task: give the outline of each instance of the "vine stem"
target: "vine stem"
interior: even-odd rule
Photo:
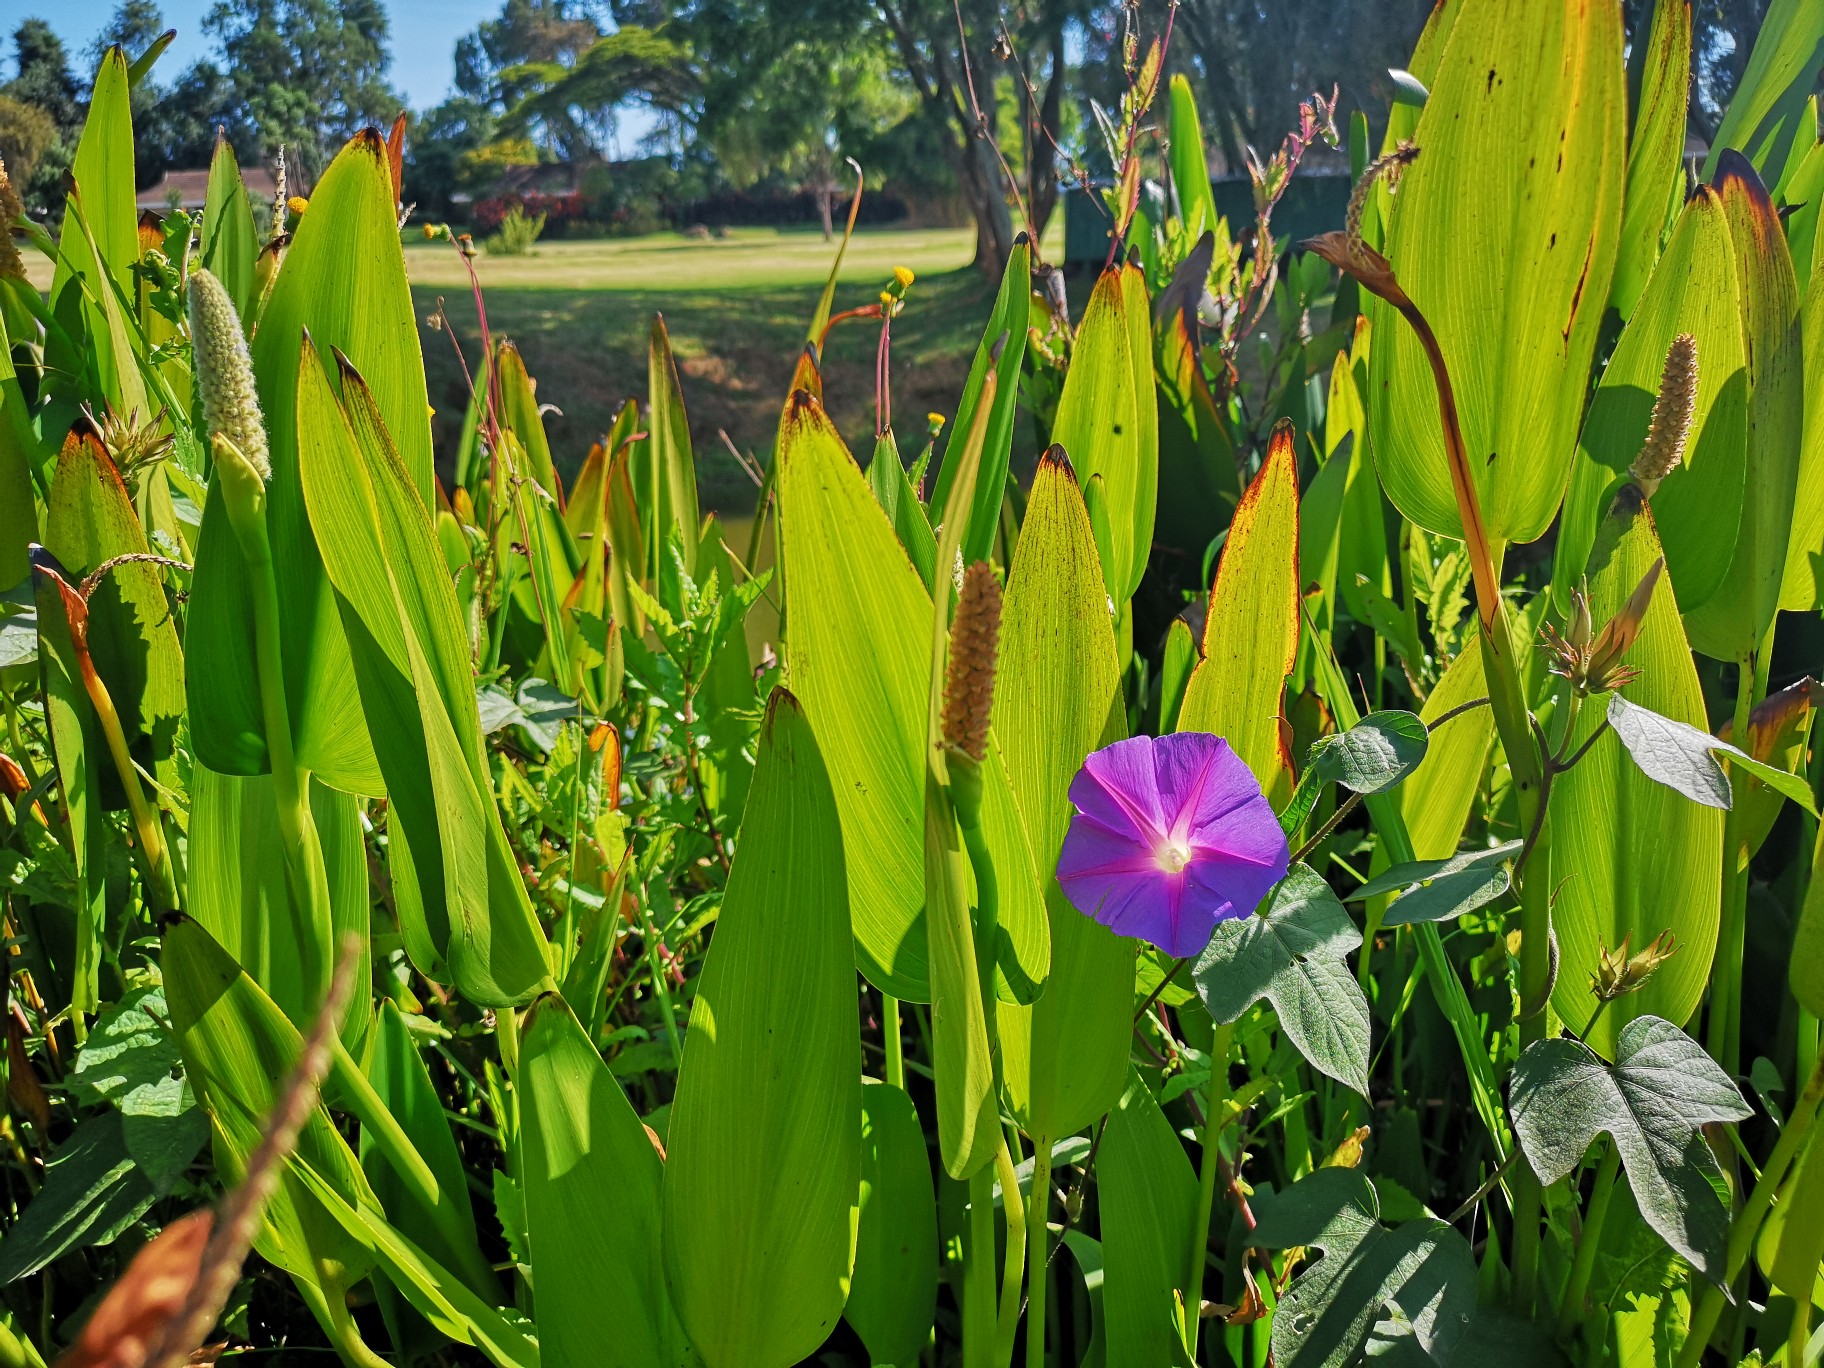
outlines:
[[[993,1368],[996,1323],[993,1257],[995,1248],[995,1232],[992,1201],[993,1177],[991,1167],[984,1163],[968,1180],[970,1208],[969,1238],[965,1258],[963,1313],[963,1368]]]
[[[1016,1163],[1009,1148],[1009,1139],[1004,1128],[994,1155],[994,1168],[1002,1190],[1002,1207],[1006,1223],[1006,1245],[997,1324],[994,1361],[997,1368],[1011,1364],[1022,1299],[1021,1295],[1027,1244],[1025,1214],[1018,1182]]]
[[[1570,1274],[1565,1285],[1557,1313],[1556,1334],[1560,1340],[1569,1340],[1583,1315],[1584,1303],[1614,1191],[1620,1165],[1620,1150],[1611,1140],[1607,1145],[1596,1175]]]
[[[1201,1318],[1202,1289],[1214,1203],[1220,1169],[1220,1119],[1229,1094],[1228,1057],[1234,1031],[1234,1023],[1216,1024],[1210,1054],[1210,1077],[1207,1093],[1198,1203],[1193,1214],[1192,1241],[1187,1262],[1185,1288],[1186,1349],[1192,1361],[1196,1359]]]
[[[1026,1368],[1044,1368],[1049,1261],[1047,1220],[1051,1194],[1052,1140],[1042,1134],[1034,1137],[1034,1163],[1026,1219],[1029,1248],[1028,1264],[1029,1291],[1026,1319],[1027,1329]]]

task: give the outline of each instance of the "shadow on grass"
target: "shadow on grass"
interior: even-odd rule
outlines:
[[[571,476],[627,397],[646,398],[648,333],[654,312],[664,313],[681,377],[704,508],[735,514],[751,512],[756,489],[717,437],[718,428],[763,464],[768,460],[776,423],[818,294],[818,287],[793,286],[720,292],[490,288],[487,297],[490,327],[517,344],[538,384],[538,398],[558,411],[546,413],[546,429],[560,472]],[[970,269],[920,277],[911,292],[909,309],[893,326],[893,411],[903,450],[921,445],[927,411],[951,417],[992,303],[993,287]],[[479,328],[466,291],[414,288],[437,440],[446,478],[467,403],[467,388],[448,337],[422,326],[442,295],[471,369],[480,366]],[[833,416],[864,464],[873,441],[874,365],[880,325],[867,319],[838,325],[825,358],[825,395]],[[836,310],[860,306],[874,297],[867,289],[845,285],[837,290]]]

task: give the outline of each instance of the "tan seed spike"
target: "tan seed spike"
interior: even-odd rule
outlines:
[[[1682,464],[1694,412],[1699,371],[1697,345],[1693,335],[1684,332],[1674,338],[1667,352],[1647,437],[1629,472],[1649,498],[1668,475]]]
[[[25,279],[24,263],[12,236],[12,225],[19,220],[23,213],[22,203],[6,172],[4,161],[0,159],[0,278]]]
[[[269,450],[246,341],[235,306],[218,279],[206,269],[196,268],[190,272],[189,311],[195,378],[202,399],[206,426],[212,435],[227,438],[265,482],[271,479]]]
[[[979,560],[966,569],[951,634],[949,661],[942,717],[942,734],[945,745],[981,764],[985,759],[996,669],[1002,604],[1001,593],[989,564]]]
[[[1377,181],[1386,176],[1390,185],[1397,183],[1406,166],[1417,158],[1420,149],[1410,141],[1403,141],[1394,148],[1368,164],[1352,193],[1346,212],[1345,235],[1352,254],[1362,247],[1361,223],[1368,196]]]

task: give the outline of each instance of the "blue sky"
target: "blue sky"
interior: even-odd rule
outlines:
[[[500,0],[384,0],[391,24],[392,64],[389,75],[394,86],[404,92],[412,108],[423,109],[442,100],[453,78],[453,49],[457,39],[500,11]],[[86,48],[115,9],[117,0],[7,0],[5,26],[8,36],[17,19],[35,15],[46,18],[76,56]],[[160,62],[161,75],[169,76],[210,51],[210,41],[201,30],[201,20],[211,7],[211,0],[159,0],[166,26],[178,29],[178,37]],[[2,76],[12,76],[9,42]]]

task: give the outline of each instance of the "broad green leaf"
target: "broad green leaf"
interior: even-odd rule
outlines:
[[[1137,267],[1120,267],[1105,272],[1097,283],[1079,327],[1051,435],[1075,463],[1085,481],[1102,478],[1111,538],[1104,566],[1105,583],[1118,606],[1133,596],[1145,569],[1151,543],[1157,497],[1157,417],[1151,370],[1150,322]],[[1147,380],[1143,389],[1137,382],[1143,367]],[[1135,356],[1136,342],[1146,343]]]
[[[309,1164],[293,1160],[292,1172],[354,1241],[361,1245],[399,1291],[435,1329],[452,1340],[477,1348],[498,1368],[540,1368],[539,1343],[481,1299],[372,1210],[349,1202]]]
[[[178,1046],[165,1023],[168,1011],[161,987],[133,989],[103,1015],[80,1050],[68,1082],[77,1095],[89,1101],[110,1103],[120,1112],[125,1150],[157,1195],[168,1193],[209,1138],[208,1122],[183,1074]]]
[[[852,1266],[860,1173],[860,1048],[843,842],[830,778],[798,700],[779,690],[769,703],[739,845],[696,996],[671,1115],[664,1188],[665,1266],[679,1320],[710,1368],[796,1364],[823,1343],[843,1311]]]
[[[1626,150],[1626,92],[1621,15],[1615,7],[1562,0],[1515,5],[1506,0],[1462,0],[1413,136],[1421,151],[1394,196],[1384,252],[1438,337],[1454,383],[1468,461],[1491,539],[1528,542],[1546,530],[1560,502],[1619,239]],[[1371,448],[1386,492],[1406,516],[1427,530],[1462,536],[1439,420],[1437,390],[1424,350],[1411,327],[1378,297],[1369,306],[1374,336],[1369,362]]]
[[[1769,1272],[1771,1284],[1795,1299],[1813,1299],[1824,1253],[1824,1145],[1810,1144],[1794,1178],[1789,1182],[1776,1210],[1780,1213],[1778,1246]]]
[[[1091,530],[1073,472],[1063,458],[1049,453],[1040,463],[1019,538],[1004,608],[995,696],[995,729],[1045,884],[1051,936],[1051,969],[1046,992],[1030,1009],[1000,1005],[999,1022],[1003,1073],[1013,1109],[1030,1135],[1058,1138],[1072,1134],[1109,1109],[1124,1086],[1132,1025],[1135,942],[1113,934],[1071,906],[1052,876],[1072,812],[1066,792],[1088,752],[1124,737],[1126,729],[1113,627]]]
[[[1607,1057],[1614,1049],[1615,1034],[1631,1016],[1653,1014],[1681,1023],[1697,1008],[1709,979],[1719,920],[1723,816],[1648,778],[1608,728],[1576,766],[1555,779],[1549,801],[1552,865],[1575,874],[1557,889],[1553,920],[1561,958],[1552,1004],[1573,1030],[1584,1033],[1596,1003],[1587,989],[1603,948],[1615,949],[1626,935],[1636,947],[1671,929],[1681,949],[1641,989],[1614,1002],[1588,1034],[1588,1044]],[[1627,661],[1643,673],[1622,691],[1627,700],[1681,723],[1703,725],[1705,709],[1696,671],[1680,622],[1674,586],[1659,583]],[[1649,512],[1619,509],[1600,527],[1589,567],[1590,607],[1594,620],[1606,621],[1621,608],[1661,552]],[[1571,743],[1581,745],[1603,724],[1603,703],[1593,698],[1581,710]]]
[[[1160,498],[1153,542],[1195,556],[1206,546],[1213,529],[1225,525],[1241,492],[1233,442],[1212,394],[1181,309],[1161,321],[1158,340],[1157,375]]]
[[[1350,466],[1347,451],[1341,459],[1327,459],[1321,462],[1299,501],[1298,574],[1306,611],[1311,617],[1313,630],[1305,644],[1308,650],[1317,650],[1317,642],[1333,639],[1338,608],[1337,582],[1342,523],[1344,516]]]
[[[989,557],[998,527],[1013,443],[1021,367],[1027,340],[1032,283],[1030,246],[1022,233],[1012,249],[998,292],[958,404],[945,457],[933,489],[932,508],[945,508],[957,475],[957,461],[975,421],[987,373],[992,367],[997,379],[962,547],[966,564]]]
[[[1277,1013],[1282,1031],[1312,1066],[1366,1097],[1368,1088],[1370,1014],[1368,1004],[1345,958],[1361,945],[1361,934],[1324,880],[1306,865],[1296,864],[1259,912],[1221,921],[1192,969],[1198,992],[1217,1023],[1235,1022],[1252,1004],[1265,998]]]
[[[1174,618],[1167,633],[1160,676],[1159,731],[1163,733],[1176,730],[1190,676],[1198,660],[1197,649],[1188,625],[1181,616]]]
[[[272,778],[265,775],[246,777],[219,774],[198,763],[191,771],[187,910],[301,1029],[310,1023],[317,1004],[307,999],[307,968],[320,932],[307,923],[292,894]],[[360,800],[312,780],[308,794],[323,857],[331,910],[330,939],[314,949],[320,963],[349,931],[358,935],[363,946],[359,981],[368,982],[370,896]],[[341,1038],[352,1051],[361,1049],[373,1008],[362,993],[345,1016]]]
[[[1276,427],[1267,459],[1236,510],[1211,594],[1203,639],[1203,659],[1193,671],[1177,723],[1178,731],[1207,731],[1224,737],[1251,769],[1269,797],[1290,768],[1282,727],[1284,682],[1295,662],[1299,638],[1298,503],[1296,456],[1290,423]]]
[[[1746,66],[1714,141],[1703,171],[1705,180],[1715,176],[1728,150],[1743,152],[1771,185],[1793,140],[1816,134],[1815,114],[1809,131],[1804,124],[1807,98],[1815,87],[1820,64],[1824,62],[1824,15],[1810,0],[1775,0],[1768,6]]]
[[[1381,918],[1383,926],[1452,919],[1493,902],[1510,889],[1512,865],[1524,843],[1517,840],[1487,849],[1466,851],[1446,859],[1401,863],[1374,877],[1349,896],[1352,901],[1397,894]]]
[[[1734,1084],[1697,1044],[1670,1022],[1645,1013],[1629,1021],[1618,1035],[1615,1064],[1609,1065],[1581,1043],[1563,1038],[1534,1042],[1515,1064],[1510,1105],[1521,1148],[1543,1183],[1555,1183],[1573,1172],[1596,1137],[1606,1132],[1616,1144],[1643,1219],[1700,1272],[1715,1281],[1721,1278],[1730,1215],[1711,1185],[1722,1174],[1701,1130],[1706,1123],[1736,1121],[1753,1114]]]
[[[62,599],[63,588],[54,575],[37,569],[38,558],[48,554],[39,549],[33,551],[39,676],[48,739],[67,818],[68,849],[74,869],[74,940],[71,975],[71,1008],[91,1013],[100,1007],[99,970],[106,907],[107,853],[116,836],[108,821],[104,803],[103,777],[113,771],[104,738],[84,681],[83,669]]]
[[[175,750],[185,707],[183,658],[171,602],[164,588],[163,572],[148,564],[123,564],[107,572],[89,597],[88,647],[96,669],[107,686],[131,749],[142,764],[165,784],[176,783]],[[96,434],[85,428],[72,431],[59,454],[46,515],[46,546],[65,567],[72,586],[100,565],[119,556],[150,552],[129,492]],[[119,793],[117,779],[107,783],[110,792]]]
[[[563,1000],[547,993],[527,1012],[518,1079],[521,1113],[520,1163],[533,1274],[537,1288],[539,1341],[543,1361],[555,1368],[681,1368],[694,1362],[666,1289],[661,1248],[661,1159],[640,1120]]]
[[[387,779],[390,859],[405,946],[421,970],[433,976],[445,972],[477,1004],[502,1006],[524,1002],[549,983],[548,951],[492,798],[492,778],[483,748],[467,640],[427,511],[362,379],[339,357],[348,412],[337,402],[312,348],[300,354],[297,452],[303,495],[353,653],[354,676],[363,711],[372,719],[380,769]]]
[[[1730,230],[1740,294],[1748,383],[1748,438],[1743,507],[1732,560],[1718,589],[1686,614],[1692,648],[1718,659],[1742,660],[1759,647],[1779,605],[1800,467],[1804,399],[1798,288],[1777,211],[1750,165],[1733,151],[1721,158],[1716,182]]]
[[[254,291],[254,265],[260,249],[251,207],[235,153],[229,141],[219,132],[211,161],[201,231],[200,263],[218,278],[237,307],[244,328],[251,330],[257,318],[257,301]]]
[[[1189,80],[1183,73],[1171,77],[1168,99],[1168,156],[1173,190],[1177,198],[1178,216],[1188,239],[1194,241],[1204,233],[1215,229],[1218,217],[1205,157],[1202,133],[1195,100]]]
[[[428,403],[415,314],[408,287],[386,144],[370,129],[346,144],[318,182],[271,288],[250,347],[274,466],[267,511],[281,611],[283,670],[298,762],[335,787],[376,795],[384,787],[363,715],[347,706],[356,689],[345,633],[312,531],[300,482],[296,414],[305,333],[322,357],[339,350],[364,377],[423,507],[435,508]],[[190,713],[199,759],[224,773],[251,774],[266,770],[264,731],[252,663],[252,630],[245,569],[221,499],[210,498],[205,507],[188,623]]]
[[[1443,858],[1456,850],[1472,805],[1480,790],[1494,736],[1493,712],[1487,707],[1476,707],[1449,720],[1430,735],[1425,757],[1396,796],[1416,855],[1420,858]],[[1451,662],[1419,714],[1429,729],[1447,712],[1486,696],[1481,650],[1472,645]]]
[[[1318,738],[1307,751],[1306,766],[1286,807],[1280,813],[1281,826],[1290,835],[1303,826],[1325,785],[1333,782],[1362,795],[1392,788],[1417,771],[1426,754],[1430,738],[1425,724],[1417,715],[1395,709],[1368,714],[1351,728]]]
[[[1692,29],[1690,6],[1683,0],[1657,0],[1650,29],[1645,38],[1645,55],[1628,144],[1626,183],[1619,250],[1609,299],[1624,320],[1632,315],[1658,256],[1663,232],[1682,190],[1687,97],[1690,80]]]
[[[1358,316],[1355,342],[1347,358],[1340,352],[1334,365],[1325,412],[1327,459],[1347,458],[1348,466],[1337,554],[1337,593],[1350,614],[1357,622],[1370,622],[1369,602],[1363,583],[1385,600],[1393,594],[1393,581],[1388,552],[1385,506],[1368,445],[1368,421],[1361,397],[1361,386],[1366,380],[1370,335],[1365,316]],[[1341,445],[1346,438],[1349,444],[1344,452]]]
[[[217,1170],[228,1184],[240,1180],[281,1087],[302,1052],[302,1037],[274,1004],[195,920],[179,915],[166,921],[161,959],[170,1011],[188,1076],[212,1117]],[[325,1291],[338,1296],[371,1268],[372,1259],[289,1167],[282,1168],[254,1244],[255,1251],[304,1282],[325,1285]],[[352,1153],[320,1103],[310,1112],[298,1137],[295,1155],[325,1178],[345,1203],[378,1211],[378,1203]]]
[[[1748,383],[1735,260],[1723,199],[1715,190],[1703,186],[1684,208],[1594,394],[1578,443],[1558,539],[1553,584],[1560,610],[1567,609],[1616,488],[1643,447],[1668,350],[1679,334],[1689,334],[1696,342],[1698,384],[1684,458],[1652,496],[1654,520],[1664,543],[1669,577],[1687,613],[1714,594],[1728,571],[1743,507],[1747,447]]]
[[[1802,448],[1792,511],[1793,515],[1779,605],[1789,611],[1808,611],[1824,605],[1824,254],[1813,259],[1802,311],[1802,341],[1805,364]],[[1818,199],[1824,200],[1824,144],[1820,144]]]
[[[912,1099],[896,1086],[864,1078],[861,1126],[861,1177],[857,1241],[852,1282],[843,1316],[864,1342],[874,1364],[916,1364],[930,1336],[935,1309],[939,1263],[937,1215],[924,1134]]]
[[[1183,1352],[1176,1320],[1176,1301],[1183,1297],[1188,1254],[1193,1237],[1193,1210],[1198,1197],[1197,1179],[1175,1132],[1137,1072],[1130,1072],[1126,1089],[1109,1114],[1096,1169],[1105,1273],[1102,1299],[1108,1364],[1161,1365],[1176,1363]]]
[[[371,1133],[364,1129],[359,1149],[362,1166],[390,1223],[414,1244],[460,1278],[476,1296],[492,1301],[500,1297],[500,1287],[480,1250],[462,1162],[439,1096],[398,1007],[388,1000],[380,1009],[364,1070],[376,1096],[399,1125],[436,1180],[441,1211],[428,1210],[421,1197],[399,1178],[390,1159]]]
[[[11,342],[5,326],[4,314],[0,314],[0,583],[10,586],[22,582],[29,571],[28,546],[40,539],[32,472],[41,463],[40,444],[11,356]]]
[[[1725,810],[1732,806],[1733,795],[1730,781],[1715,753],[1727,754],[1731,763],[1815,815],[1809,784],[1803,775],[1790,773],[1756,759],[1699,728],[1665,717],[1616,694],[1610,700],[1607,719],[1643,773],[1702,805]]]
[[[125,1143],[125,1117],[111,1111],[84,1119],[49,1158],[41,1185],[0,1240],[0,1285],[6,1285],[39,1271],[71,1250],[95,1244],[110,1244],[129,1229],[159,1196]]]
[[[662,316],[655,314],[650,334],[648,436],[645,448],[644,492],[636,475],[636,492],[644,493],[640,506],[645,511],[643,527],[648,558],[648,575],[655,579],[660,575],[665,549],[675,531],[682,544],[685,571],[694,574],[699,520],[696,480],[689,430],[673,355]]]
[[[778,470],[781,537],[786,582],[788,683],[808,714],[836,790],[846,849],[866,851],[868,858],[847,861],[858,965],[872,984],[904,1000],[922,1002],[930,997],[924,917],[923,778],[929,702],[931,598],[821,405],[808,395],[794,395],[781,424]],[[1007,1000],[1030,1000],[1047,973],[1048,933],[1039,881],[996,743],[983,767],[985,827],[998,872],[1003,952],[997,989]]]
[[[934,586],[936,542],[928,517],[906,475],[893,435],[890,430],[878,440],[868,470],[869,485],[892,524],[902,545],[928,591]]]
[[[1428,1217],[1408,1221],[1390,1230],[1381,1224],[1378,1198],[1367,1176],[1352,1168],[1322,1167],[1260,1205],[1258,1223],[1247,1239],[1253,1247],[1271,1249],[1297,1247],[1322,1250],[1323,1258],[1300,1273],[1280,1298],[1272,1321],[1271,1342],[1275,1362],[1288,1368],[1342,1368],[1360,1361],[1373,1340],[1386,1352],[1384,1321],[1390,1307],[1398,1311],[1398,1325],[1416,1341],[1415,1363],[1446,1363],[1463,1339],[1477,1310],[1477,1263],[1465,1239],[1442,1221]]]

